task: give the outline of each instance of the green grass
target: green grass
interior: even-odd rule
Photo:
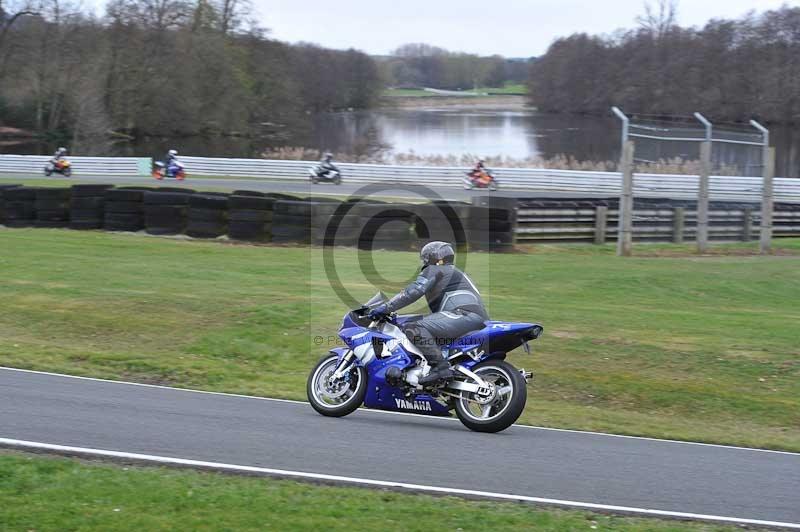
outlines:
[[[478,89],[479,92],[488,92],[494,94],[508,94],[512,95],[527,94],[528,90],[526,84],[518,84],[508,83],[501,87],[496,88],[494,87],[486,87]]]
[[[545,337],[535,342],[533,357],[519,350],[511,354],[511,362],[537,373],[521,421],[530,424],[800,451],[800,256],[737,256],[754,245],[725,246],[731,256],[662,256],[686,248],[636,246],[641,256],[625,260],[614,257],[612,246],[544,246],[531,248],[527,254],[502,255],[468,254],[467,268],[486,296],[492,317],[510,320],[539,321],[545,325]],[[313,340],[335,334],[346,307],[336,296],[322,268],[319,249],[236,245],[137,236],[36,229],[0,230],[0,302],[0,365],[257,395],[303,399],[306,374],[325,349]],[[418,258],[411,252],[380,252],[373,255],[385,292],[395,291],[412,277]],[[356,260],[370,257],[344,248],[336,252],[338,276],[356,300],[366,300],[377,289],[360,271]],[[782,254],[800,253],[800,239],[778,240]]]
[[[526,530],[566,531],[583,530],[670,531],[732,531],[736,528],[716,525],[606,516],[583,511],[547,510],[523,504],[474,501],[362,489],[310,485],[286,480],[239,477],[193,471],[132,466],[123,467],[61,458],[42,458],[27,454],[0,452],[0,529],[40,532],[74,530],[132,531],[185,530],[391,530],[414,531],[447,530],[481,531]]]
[[[422,89],[406,89],[392,88],[388,88],[383,91],[383,96],[388,97],[436,97],[437,95],[433,93],[426,91]]]

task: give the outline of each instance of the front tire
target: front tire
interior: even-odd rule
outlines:
[[[339,359],[337,354],[327,354],[316,365],[309,376],[307,383],[307,397],[312,407],[320,414],[330,417],[340,417],[348,415],[357,409],[363,403],[367,389],[367,376],[365,368],[358,366],[351,369],[345,380],[332,384],[327,382],[328,378],[336,369]]]
[[[461,392],[461,397],[455,400],[455,408],[458,418],[466,427],[474,431],[493,433],[504,430],[516,422],[526,406],[527,390],[525,379],[519,371],[510,364],[501,360],[489,360],[475,366],[471,370],[487,381],[492,382],[495,386],[495,394],[491,400],[483,404],[475,401],[476,395],[470,392]]]
[[[63,170],[63,175],[66,177],[71,177],[72,173],[71,168],[67,168]]]

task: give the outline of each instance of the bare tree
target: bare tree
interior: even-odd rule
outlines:
[[[33,5],[30,0],[24,0],[21,2],[11,2],[0,0],[0,78],[3,76],[8,58],[11,53],[11,46],[6,46],[6,39],[13,25],[24,16],[37,16],[38,12]]]
[[[659,40],[663,39],[677,23],[677,18],[678,0],[656,0],[655,4],[649,0],[647,0],[644,5],[645,13],[636,18],[636,22],[644,29],[649,32]]]

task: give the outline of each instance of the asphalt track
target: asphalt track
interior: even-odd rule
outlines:
[[[518,426],[495,435],[472,433],[455,420],[361,410],[343,419],[318,416],[306,403],[183,390],[0,368],[0,446],[146,460],[174,464],[430,492],[556,504],[601,510],[800,528],[800,454]]]
[[[388,184],[377,189],[374,184],[368,189],[362,184],[349,184],[345,181],[342,185],[325,184],[313,185],[307,181],[231,178],[191,178],[184,181],[168,180],[158,181],[152,178],[130,177],[74,176],[70,178],[59,177],[47,178],[38,175],[0,173],[0,178],[4,183],[17,180],[21,183],[28,180],[80,183],[106,183],[119,185],[164,186],[209,189],[234,190],[238,189],[306,195],[333,195],[345,197],[365,195],[366,190],[370,190],[369,195],[418,201],[442,199],[464,201],[470,201],[473,196],[491,195],[502,197],[524,197],[557,198],[576,197],[574,193],[541,192],[526,190],[501,189],[493,192],[485,190],[465,190],[459,187],[429,187],[422,183],[418,186],[394,185]],[[579,197],[607,197],[607,195],[586,193]]]

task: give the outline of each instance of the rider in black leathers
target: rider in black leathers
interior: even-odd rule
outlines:
[[[442,353],[441,347],[471,331],[482,329],[484,321],[489,319],[479,292],[468,276],[453,264],[455,253],[451,245],[445,242],[436,241],[426,244],[421,251],[422,269],[417,279],[386,303],[370,311],[370,318],[377,319],[411,304],[425,295],[430,309],[432,313],[420,320],[409,323],[405,328],[406,336],[418,347],[432,367],[431,373],[419,380],[420,384],[427,384],[452,377],[454,373]]]

